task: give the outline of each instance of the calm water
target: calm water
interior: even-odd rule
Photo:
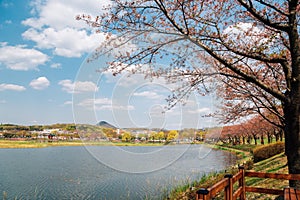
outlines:
[[[77,199],[160,199],[162,194],[169,190],[172,186],[180,184],[200,178],[204,173],[221,170],[235,162],[235,156],[229,153],[210,149],[201,145],[197,145],[185,146],[181,145],[179,146],[157,147],[113,147],[109,146],[89,147],[56,147],[37,149],[0,149],[0,200],[4,192],[7,199]]]

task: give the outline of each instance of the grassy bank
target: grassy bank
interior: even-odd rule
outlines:
[[[160,143],[131,143],[121,142],[117,143],[107,142],[103,142],[79,141],[51,141],[53,142],[48,141],[44,141],[30,140],[26,141],[10,140],[0,140],[0,148],[44,148],[48,147],[65,146],[160,146],[164,144]]]
[[[257,146],[253,145],[238,145],[234,146],[226,145],[220,145],[214,144],[216,145],[208,145],[212,148],[221,150],[226,151],[233,153],[237,156],[237,161],[236,165],[243,165],[246,163],[251,162],[252,158],[252,156],[251,151]]]
[[[249,152],[255,147],[253,146],[234,147],[226,146],[215,145],[212,147],[219,149],[228,151],[236,153],[239,159],[237,164],[246,164],[249,169],[247,170],[251,170],[259,172],[278,173],[288,173],[286,156],[282,153],[274,156],[268,159],[253,164],[252,159],[252,154]],[[168,199],[177,199],[186,200],[195,199],[195,195],[196,191],[200,188],[206,188],[210,187],[223,178],[225,174],[235,174],[237,171],[237,166],[221,172],[213,172],[209,174],[204,175],[201,179],[185,185],[180,186],[174,189],[169,195]],[[285,181],[273,179],[266,179],[246,177],[246,186],[257,186],[266,188],[281,189],[288,186],[288,181]],[[247,193],[246,199],[271,200],[280,199],[280,197],[272,195],[261,194],[253,193]],[[224,197],[218,197],[214,199],[224,199]]]

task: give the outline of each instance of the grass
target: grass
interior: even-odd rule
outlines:
[[[46,147],[49,145],[46,143],[39,142],[33,141],[16,141],[4,140],[0,140],[0,148],[41,148]]]
[[[195,181],[184,186],[180,186],[172,191],[169,195],[169,199],[181,199],[186,200],[195,199],[196,191],[200,188],[206,188],[210,187],[224,177],[225,172],[221,172],[217,173],[215,172],[208,175],[203,176],[199,181]],[[287,159],[283,152],[270,158],[256,163],[251,165],[253,171],[261,172],[276,173],[288,173],[287,164]],[[281,189],[288,186],[288,181],[284,180],[270,179],[264,179],[252,177],[246,177],[246,185],[249,186],[266,188]],[[236,147],[232,148],[228,145],[229,146],[224,146],[214,145],[214,148],[234,152],[239,156],[240,154],[240,160],[237,162],[240,163],[251,162],[252,158],[251,149],[255,147],[248,146],[244,147]],[[271,200],[275,200],[281,199],[275,195],[271,195],[255,193],[246,193],[246,199]],[[226,171],[226,173],[230,173],[234,174],[236,169],[233,168]],[[215,198],[215,200],[225,198],[221,195]],[[240,149],[248,149],[245,151]]]
[[[225,144],[219,145],[219,144],[216,146],[223,147],[227,147],[231,149],[234,149],[247,152],[251,152],[251,150],[252,150],[256,147],[258,146],[254,144],[243,144],[237,145]]]
[[[177,187],[172,190],[169,195],[166,199],[179,200],[184,200],[195,199],[195,196],[196,188],[199,188],[200,185],[203,188],[209,187],[211,186],[223,178],[225,174],[225,172],[210,172],[212,173],[205,174],[199,179],[201,180],[194,181]]]
[[[254,166],[253,170],[255,171],[273,173],[288,173],[287,162],[286,156],[282,153],[281,153],[270,158],[254,164]],[[288,186],[288,182],[287,180],[267,179],[249,178],[251,177],[247,178],[246,179],[246,184],[249,186],[258,186],[264,188],[283,189],[283,188]],[[256,199],[260,200],[273,199],[278,199],[279,197],[275,195],[258,194],[254,193],[247,193],[247,199]]]
[[[256,147],[254,144],[254,146],[250,145],[246,145],[246,147],[240,147],[243,145],[237,145],[233,146],[227,145],[220,145],[217,144],[213,145],[208,145],[211,146],[213,148],[225,151],[229,151],[230,152],[235,153],[238,159],[237,163],[235,164],[239,165],[243,165],[250,162],[252,158],[252,152],[251,154],[252,149]]]
[[[8,140],[0,139],[0,148],[44,148],[48,147],[65,146],[161,146],[164,144],[162,143],[139,143],[121,142],[117,143],[107,142],[100,142],[84,141],[84,142],[80,140],[78,141],[52,141],[52,142],[45,140],[46,141],[40,140],[29,140],[25,141],[13,140]]]

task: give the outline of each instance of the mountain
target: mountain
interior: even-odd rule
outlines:
[[[99,121],[101,122],[97,123],[97,126],[106,127],[104,128],[109,128],[118,129],[116,127],[109,123],[105,121]]]

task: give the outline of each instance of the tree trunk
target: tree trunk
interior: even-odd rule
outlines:
[[[254,138],[255,145],[257,145],[257,139],[256,135],[253,135],[253,140]]]
[[[248,136],[247,141],[248,144],[251,144],[251,136]]]
[[[278,142],[279,138],[279,133],[276,133],[275,137],[275,141]]]
[[[285,120],[285,127],[284,131],[285,137],[285,149],[288,161],[289,174],[300,174],[300,51],[299,28],[297,16],[297,9],[299,2],[294,0],[289,1],[289,29],[288,33],[289,37],[289,45],[291,56],[291,72],[287,78],[287,83],[288,89],[285,94],[287,98],[283,103],[283,107]],[[300,181],[290,181],[290,186],[300,188]]]
[[[262,133],[260,137],[260,141],[261,145],[264,145],[264,134]]]
[[[268,140],[268,144],[272,143],[271,142],[271,134],[269,133],[267,134]]]
[[[297,83],[293,83],[299,85],[293,89],[290,95],[290,100],[284,104],[285,126],[284,135],[285,133],[285,151],[287,156],[288,162],[289,173],[292,174],[300,174],[300,119],[300,115],[299,117],[300,111],[300,84],[298,80]],[[290,181],[290,187],[295,187],[300,188],[300,181]]]

